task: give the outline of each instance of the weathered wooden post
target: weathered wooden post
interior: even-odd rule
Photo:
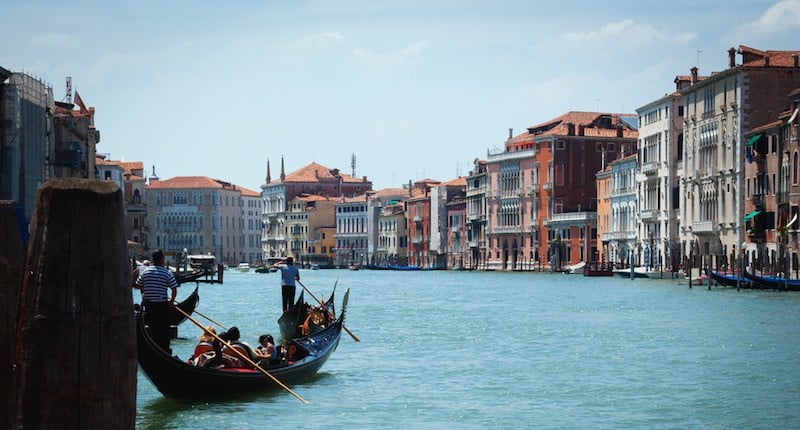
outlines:
[[[10,428],[112,428],[131,429],[135,427],[136,379],[136,342],[123,219],[123,199],[118,186],[110,182],[75,179],[49,180],[39,191],[33,219],[22,288],[19,297],[15,362],[16,366],[12,378],[12,415]]]
[[[9,389],[11,385],[12,367],[14,360],[17,312],[18,300],[25,259],[25,237],[27,232],[24,217],[12,201],[0,201],[0,368],[2,372],[0,378],[0,428],[10,428],[11,420],[11,393]]]

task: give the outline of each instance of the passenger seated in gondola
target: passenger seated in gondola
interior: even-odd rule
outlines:
[[[198,343],[195,348],[194,352],[190,360],[196,361],[202,354],[213,351],[213,343],[215,340],[213,334],[216,334],[216,330],[211,326],[206,326],[201,334],[198,339]]]
[[[245,364],[245,360],[241,359],[235,352],[230,351],[227,346],[223,347],[222,341],[229,343],[231,339],[229,331],[220,333],[212,342],[212,350],[201,354],[195,361],[195,365],[203,367],[218,368],[242,368],[249,367]],[[238,328],[232,327],[235,336],[238,340]],[[231,355],[223,351],[227,350]]]
[[[222,352],[235,357],[241,357],[236,353],[230,349],[235,349],[242,353],[246,357],[252,360],[257,359],[257,356],[253,348],[247,343],[240,340],[240,333],[238,327],[233,326],[227,332],[228,337],[227,341],[231,348],[225,347]]]
[[[274,343],[273,337],[269,334],[264,334],[259,337],[259,345],[256,349],[256,354],[258,358],[262,361],[266,361],[270,364],[275,364],[279,362],[278,351]]]

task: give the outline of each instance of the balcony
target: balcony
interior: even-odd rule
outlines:
[[[716,233],[717,229],[714,221],[694,221],[692,224],[692,232],[696,234],[712,234]]]
[[[522,233],[524,232],[522,227],[520,226],[504,226],[500,227],[496,227],[493,229],[493,233],[498,234],[517,234]]]
[[[416,236],[411,239],[411,243],[414,244],[420,244],[428,242],[423,237],[419,236],[418,236]]]
[[[649,175],[655,174],[658,170],[658,162],[654,161],[651,161],[643,163],[641,170],[642,174]]]
[[[636,233],[633,231],[614,231],[608,232],[603,234],[602,241],[630,241],[636,239]]]
[[[413,221],[417,223],[420,223],[422,220],[420,216],[419,215],[415,215],[413,218]]]
[[[553,182],[543,182],[542,185],[543,190],[548,191],[552,191],[553,188],[552,183]]]
[[[640,214],[641,220],[644,221],[655,221],[658,217],[658,211],[656,210],[651,209],[649,210],[642,210]]]

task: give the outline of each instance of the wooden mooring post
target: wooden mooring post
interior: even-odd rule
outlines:
[[[11,201],[0,201],[0,368],[3,372],[0,376],[0,409],[3,413],[0,422],[0,428],[11,428],[10,414],[12,397],[10,388],[15,349],[16,325],[18,301],[25,258],[25,250],[27,231],[24,216],[18,206]]]
[[[12,370],[10,428],[77,428],[131,429],[135,428],[137,359],[135,331],[124,225],[122,192],[111,182],[75,179],[50,180],[39,190],[19,297],[14,361]]]

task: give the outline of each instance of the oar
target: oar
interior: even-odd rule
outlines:
[[[314,293],[312,292],[304,285],[298,279],[297,281],[306,292],[307,292],[324,307],[325,303],[314,295]],[[349,330],[346,326],[342,325],[344,329],[356,342],[360,342],[360,339]]]
[[[220,323],[209,317],[203,314],[198,311],[194,310],[193,313],[195,313],[206,319],[211,322],[215,324],[224,330],[227,330],[227,327],[226,327]]]
[[[214,333],[209,332],[213,337],[238,355],[246,362],[262,373],[267,376],[278,385],[296,398],[304,403],[308,404],[309,402],[304,399],[268,372],[259,366],[243,353],[237,349],[232,347],[231,345]],[[202,329],[205,327],[181,309],[176,307],[177,310],[195,324]]]

